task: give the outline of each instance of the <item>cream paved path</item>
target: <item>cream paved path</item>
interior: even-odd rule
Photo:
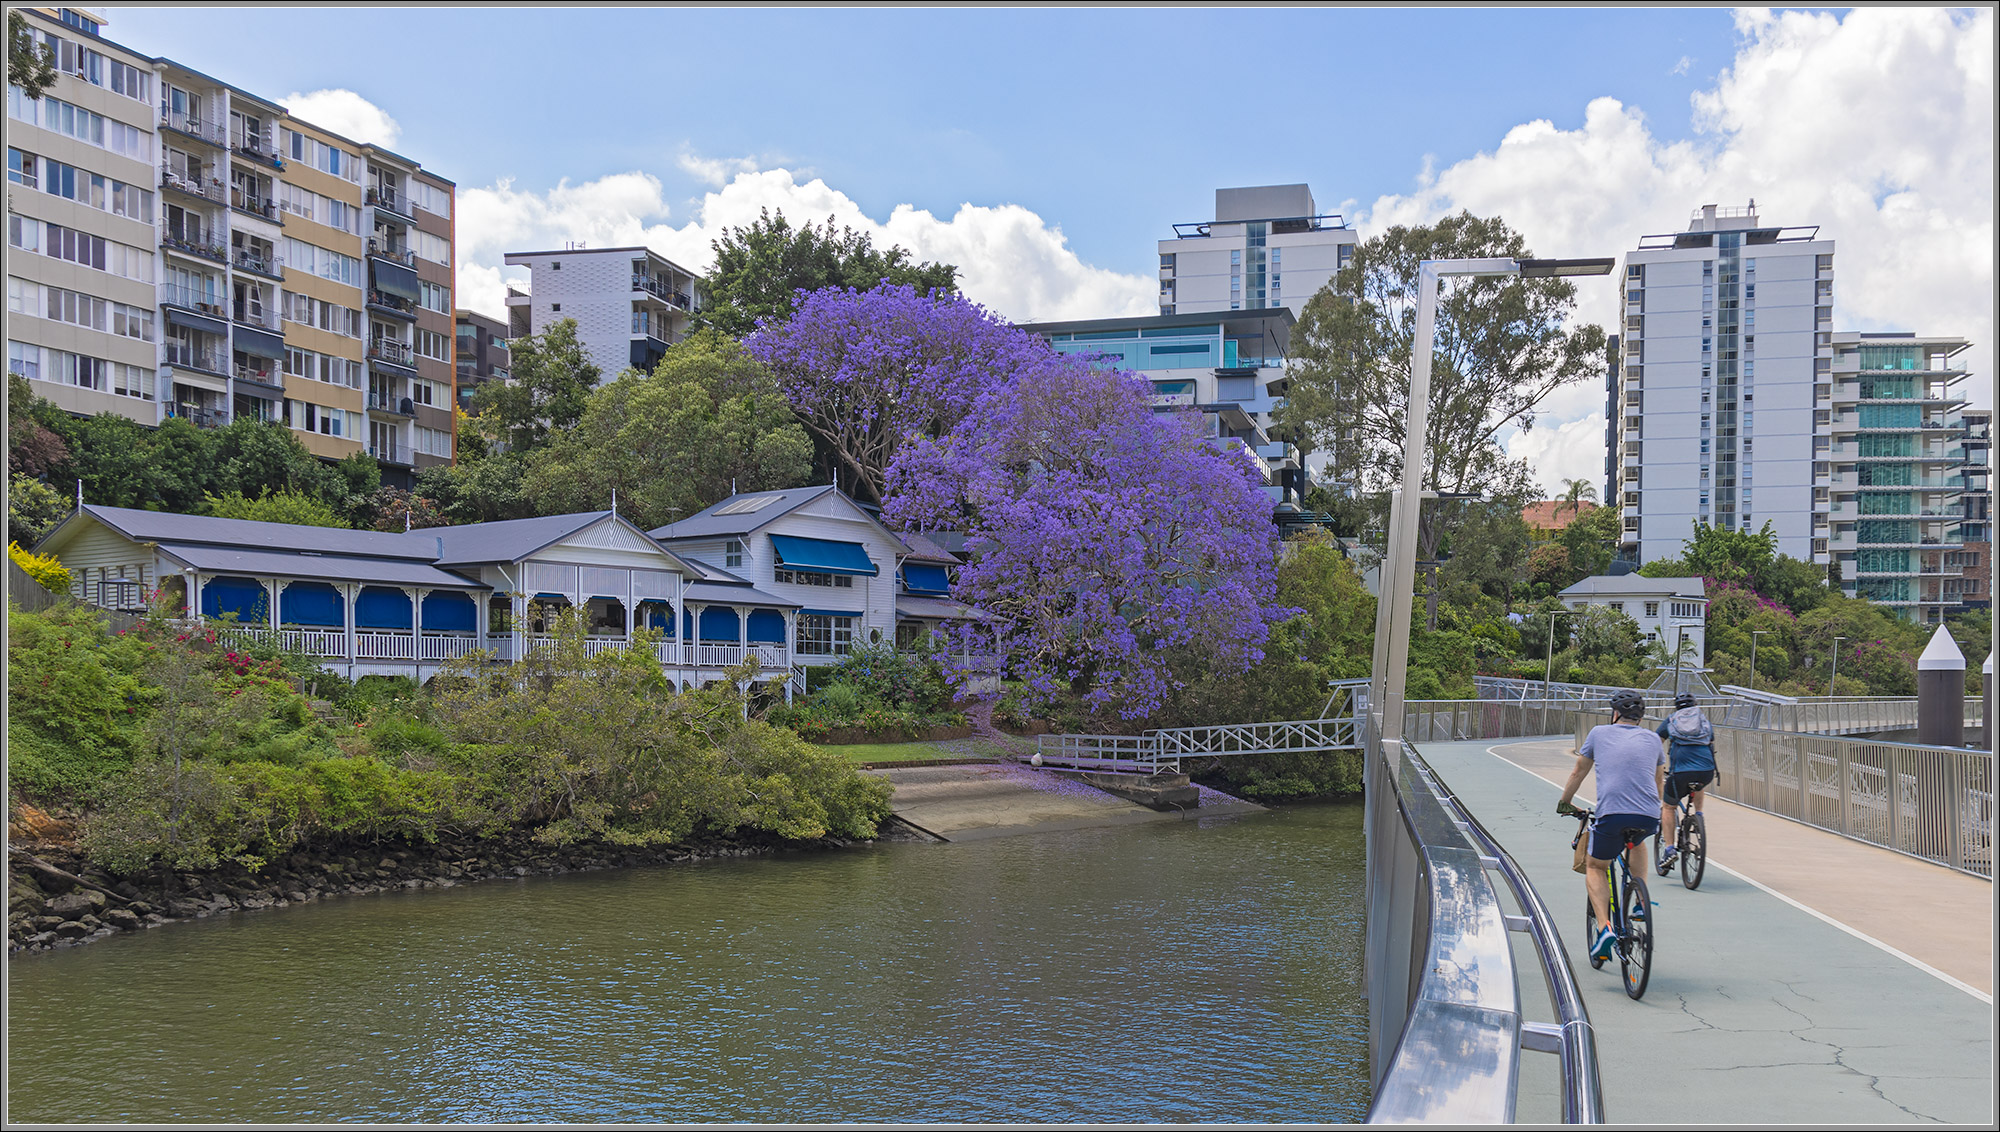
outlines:
[[[1656,906],[1657,946],[1650,989],[1640,1002],[1625,998],[1614,964],[1593,972],[1583,952],[1582,880],[1568,868],[1575,823],[1552,812],[1571,761],[1569,740],[1425,744],[1421,753],[1523,867],[1560,922],[1597,1036],[1608,1117],[1618,1123],[1770,1124],[1993,1123],[1992,891],[1988,883],[1742,808],[1711,802],[1707,814],[1715,853],[1701,889],[1690,893],[1674,878],[1647,877]],[[1948,975],[1950,981],[1851,933],[1873,936]],[[1750,883],[1745,876],[1778,891],[1796,905]]]

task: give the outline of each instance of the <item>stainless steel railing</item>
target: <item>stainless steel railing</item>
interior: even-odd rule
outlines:
[[[1994,757],[1990,752],[1751,728],[1716,726],[1714,750],[1718,771],[1712,792],[1729,801],[1977,876],[1993,878]],[[1608,712],[1580,712],[1574,734],[1579,745],[1591,726],[1609,722]]]

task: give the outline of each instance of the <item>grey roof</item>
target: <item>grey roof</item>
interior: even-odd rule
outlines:
[[[436,561],[436,542],[426,534],[400,534],[188,515],[133,509],[86,505],[41,541],[44,548],[59,545],[74,531],[77,515],[86,515],[137,543],[205,544],[241,548],[420,560],[427,563]]]
[[[651,536],[662,541],[714,536],[746,534],[826,493],[838,490],[831,484],[774,491],[735,494],[688,518],[651,530]],[[717,514],[738,501],[754,496],[776,496],[778,500],[755,511],[732,514]]]
[[[960,602],[944,599],[920,597],[898,594],[895,599],[897,616],[933,620],[967,620],[994,621],[1000,618]]]
[[[422,534],[434,538],[430,554],[440,565],[511,562],[518,561],[575,533],[611,514],[608,510],[426,529]]]
[[[330,581],[487,591],[490,587],[424,563],[400,559],[365,558],[233,549],[199,544],[162,544],[158,549],[188,567],[206,573],[272,576]]]
[[[738,604],[792,608],[802,608],[802,603],[771,595],[746,584],[728,584],[710,581],[698,581],[687,584],[683,590],[683,601],[706,604]]]
[[[1570,597],[1654,595],[1701,599],[1705,599],[1705,583],[1701,577],[1673,578],[1650,578],[1636,573],[1618,576],[1599,576],[1587,577],[1561,591],[1559,596]]]
[[[914,532],[907,532],[900,535],[901,540],[910,551],[909,558],[916,561],[955,565],[959,562],[958,558],[925,535]]]

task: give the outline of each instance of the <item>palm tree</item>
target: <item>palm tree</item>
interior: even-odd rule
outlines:
[[[1593,483],[1586,479],[1564,479],[1565,491],[1560,501],[1567,506],[1573,520],[1580,511],[1580,502],[1586,500],[1594,503],[1598,502],[1597,491]],[[1559,516],[1562,507],[1558,507],[1556,511]]]

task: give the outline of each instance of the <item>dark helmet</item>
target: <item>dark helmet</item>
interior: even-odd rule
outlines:
[[[1682,694],[1676,698],[1675,705],[1676,709],[1682,709],[1697,706],[1697,698],[1690,694]]]
[[[1645,699],[1639,692],[1629,689],[1622,689],[1613,693],[1610,699],[1610,706],[1617,717],[1637,719],[1643,717],[1646,707]]]

